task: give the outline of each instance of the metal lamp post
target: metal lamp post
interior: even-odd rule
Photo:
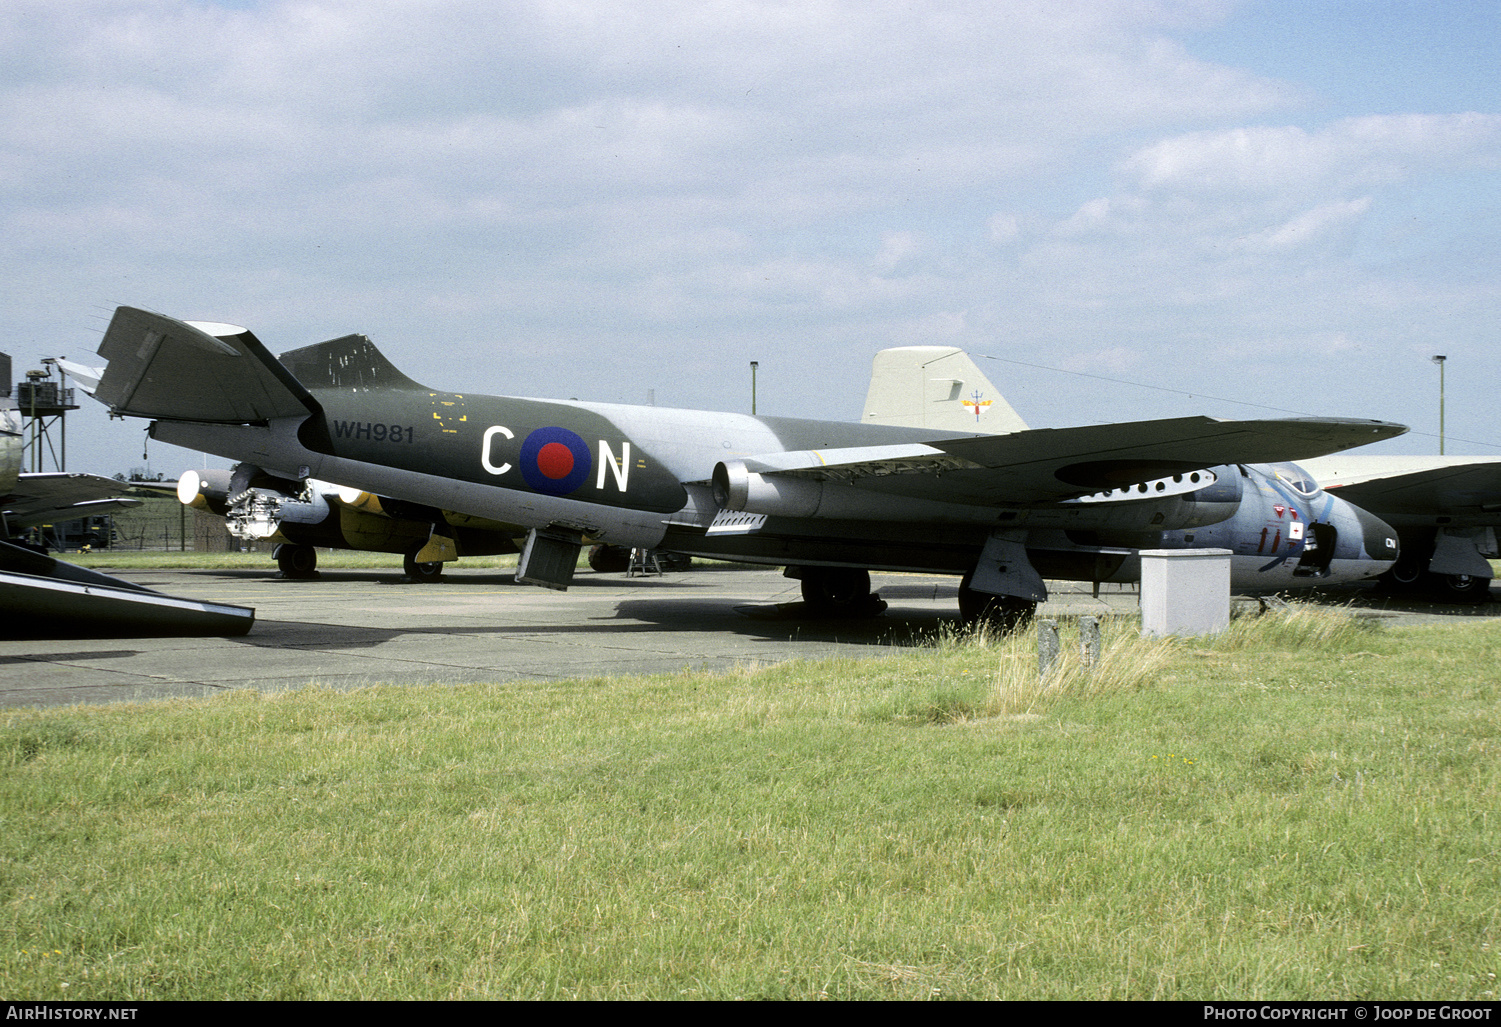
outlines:
[[[1440,455],[1444,455],[1445,449],[1445,363],[1447,359],[1445,355],[1435,355],[1430,359],[1439,366],[1440,374],[1439,430],[1440,444]]]

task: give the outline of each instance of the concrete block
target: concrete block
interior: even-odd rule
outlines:
[[[1183,550],[1141,550],[1141,591],[1142,633],[1144,637],[1196,636],[1220,633],[1229,626],[1230,605],[1231,551],[1224,549],[1187,549]]]

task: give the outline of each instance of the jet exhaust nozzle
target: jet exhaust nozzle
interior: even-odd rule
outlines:
[[[346,506],[371,513],[379,514],[385,512],[379,495],[351,487],[339,486],[336,492],[339,502]]]
[[[182,504],[197,509],[203,509],[222,515],[227,511],[232,472],[226,469],[187,470],[180,478],[177,487],[177,497]]]

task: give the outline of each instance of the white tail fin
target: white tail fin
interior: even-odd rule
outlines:
[[[884,349],[874,357],[871,380],[862,418],[863,423],[948,430],[970,434],[1004,434],[1027,430],[1027,425],[964,351],[955,347],[919,346]]]

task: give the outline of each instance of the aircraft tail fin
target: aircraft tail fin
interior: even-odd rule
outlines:
[[[335,388],[360,391],[400,389],[430,391],[404,374],[381,353],[370,339],[363,335],[354,334],[283,353],[279,359],[295,378],[308,388]]]
[[[110,362],[94,394],[116,414],[215,423],[250,423],[320,412],[322,407],[247,329],[228,324],[181,321],[148,311],[122,306],[116,312],[97,351]]]
[[[970,434],[1006,434],[1027,430],[1028,426],[963,350],[954,347],[918,346],[884,349],[874,357],[871,380],[862,417],[863,423],[950,430]]]

